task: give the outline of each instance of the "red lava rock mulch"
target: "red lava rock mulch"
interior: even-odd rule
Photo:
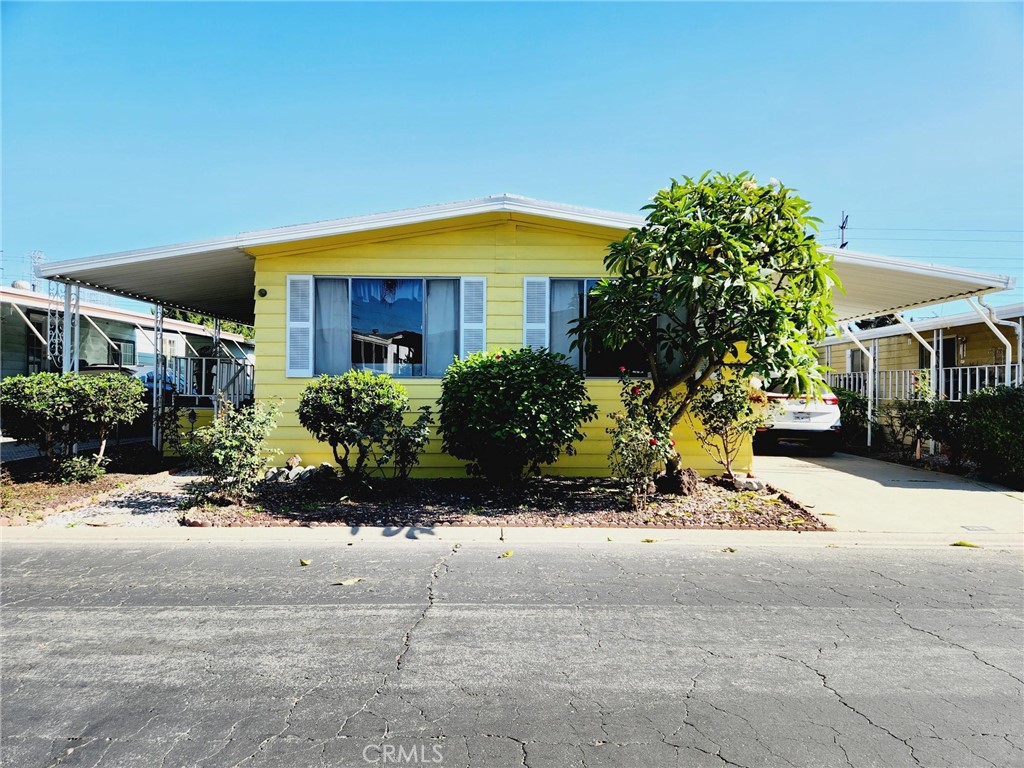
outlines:
[[[401,485],[388,483],[355,499],[345,498],[340,483],[260,483],[252,501],[245,505],[216,506],[209,504],[185,511],[182,522],[195,526],[394,526],[398,527],[471,526],[626,527],[825,531],[829,527],[786,495],[770,491],[738,492],[710,480],[699,483],[696,493],[686,496],[655,494],[645,512],[630,511],[619,486],[608,479],[543,477],[531,481],[517,494],[495,489],[473,479],[411,480]]]

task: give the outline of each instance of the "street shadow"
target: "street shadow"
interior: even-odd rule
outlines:
[[[412,525],[408,526],[400,526],[386,525],[381,528],[381,536],[391,538],[402,535],[406,538],[412,540],[418,540],[422,536],[435,536],[436,533],[433,527]],[[349,527],[351,535],[356,536],[363,530],[364,526],[353,525]]]

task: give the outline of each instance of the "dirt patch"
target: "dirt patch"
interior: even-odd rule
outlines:
[[[166,471],[176,466],[177,462],[164,459],[146,446],[138,446],[111,454],[111,463],[106,474],[92,482],[63,484],[48,479],[49,466],[44,459],[30,459],[4,464],[0,480],[0,526],[23,525],[38,522],[46,517],[78,507],[100,502],[111,495],[127,490],[155,474]]]
[[[216,506],[208,504],[185,511],[184,518],[187,525],[218,526],[342,525],[351,527],[372,526],[506,526],[767,529],[803,531],[828,530],[828,526],[784,494],[772,492],[738,492],[711,481],[701,482],[691,496],[656,494],[646,512],[630,511],[618,484],[606,479],[544,477],[532,481],[517,494],[495,489],[473,479],[415,480],[399,485],[384,485],[360,499],[347,497],[340,483],[261,483],[249,504]]]

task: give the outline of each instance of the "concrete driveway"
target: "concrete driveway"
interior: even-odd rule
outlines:
[[[1024,534],[1024,494],[991,484],[986,484],[959,477],[846,454],[836,454],[831,457],[755,456],[755,474],[776,487],[784,490],[808,506],[839,532],[945,533],[972,541],[983,539],[985,533]]]

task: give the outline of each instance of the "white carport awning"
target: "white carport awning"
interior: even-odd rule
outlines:
[[[882,256],[828,248],[823,248],[835,257],[834,268],[842,283],[843,291],[835,290],[833,300],[839,321],[846,322],[917,308],[1014,288],[1013,277],[978,272],[953,267],[939,266]]]
[[[252,232],[202,242],[174,245],[45,264],[40,272],[42,276],[235,321],[252,324],[254,317],[254,259],[246,250],[250,246],[295,242],[342,234],[493,213],[515,214],[595,225],[623,232],[644,222],[636,215],[596,210],[505,194],[464,201]],[[835,256],[835,268],[846,292],[835,290],[834,299],[839,321],[845,322],[1013,288],[1014,278],[861,253],[825,248]]]

